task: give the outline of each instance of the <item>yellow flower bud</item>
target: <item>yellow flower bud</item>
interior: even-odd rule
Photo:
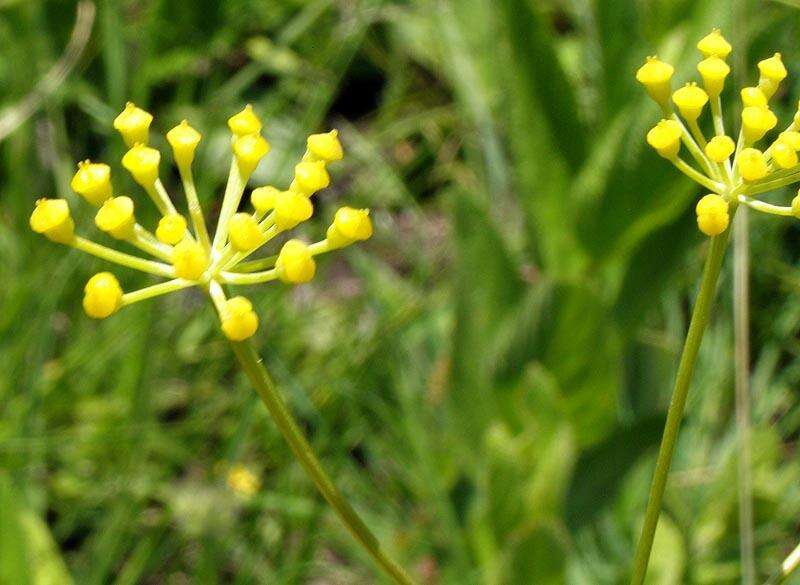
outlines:
[[[136,182],[146,188],[152,187],[158,177],[158,170],[160,162],[160,154],[158,150],[145,146],[141,143],[137,143],[123,156],[122,161],[123,166],[130,172]]]
[[[715,56],[711,56],[700,62],[697,67],[698,71],[703,79],[705,89],[708,95],[712,98],[716,98],[722,91],[725,79],[730,72],[730,67],[721,59]]]
[[[251,471],[246,467],[242,465],[237,465],[230,469],[227,475],[226,481],[229,487],[240,496],[248,498],[257,493],[261,485],[259,478]]]
[[[114,128],[121,134],[125,143],[129,148],[138,143],[147,144],[149,136],[149,128],[153,118],[151,114],[137,107],[132,102],[128,102],[123,110],[115,119],[113,123]]]
[[[326,238],[328,242],[332,247],[337,248],[346,246],[356,241],[369,239],[372,235],[373,229],[368,209],[355,209],[348,207],[342,207],[336,212],[333,222],[329,227],[326,234]]]
[[[256,249],[265,243],[267,239],[256,220],[251,214],[245,213],[236,213],[230,218],[228,226],[229,236],[231,244],[236,251],[247,252]]]
[[[92,163],[88,159],[78,163],[78,170],[73,177],[70,184],[72,189],[77,193],[82,196],[91,204],[97,206],[101,205],[104,201],[112,196],[112,187],[110,178],[111,172],[109,165],[98,163]]]
[[[99,229],[111,235],[116,238],[123,239],[129,238],[133,235],[134,227],[136,221],[134,213],[134,203],[129,197],[121,196],[106,200],[97,213],[95,217],[95,223]]]
[[[732,138],[725,135],[713,137],[707,144],[705,148],[705,153],[712,161],[720,163],[728,159],[731,154],[735,151],[735,144]]]
[[[291,185],[291,189],[295,190],[307,196],[310,196],[318,191],[327,187],[330,183],[330,178],[325,166],[325,163],[320,161],[304,161],[295,166],[294,180]]]
[[[338,138],[338,131],[334,129],[327,133],[313,134],[308,137],[307,142],[307,147],[309,152],[314,159],[326,162],[340,161],[343,157],[343,152],[341,144]]]
[[[260,119],[253,111],[252,105],[248,104],[241,111],[229,118],[228,125],[231,131],[235,136],[239,137],[251,134],[258,134],[262,128],[262,124]]]
[[[221,319],[222,323],[221,327],[226,337],[233,341],[242,341],[253,336],[258,328],[259,322],[258,316],[253,310],[252,304],[249,300],[242,296],[236,296],[226,301]]]
[[[778,167],[782,169],[787,169],[796,166],[798,163],[798,156],[796,151],[781,141],[777,141],[773,146],[771,151],[773,160]]]
[[[198,131],[189,125],[187,120],[182,120],[179,124],[166,133],[166,137],[173,150],[174,159],[178,167],[187,168],[193,163],[196,148],[202,137]]]
[[[119,308],[122,300],[123,292],[119,283],[115,276],[109,272],[101,272],[91,277],[85,286],[84,292],[83,307],[88,316],[95,319],[103,319],[115,313]]]
[[[742,178],[746,181],[755,181],[760,179],[767,175],[768,171],[768,166],[765,158],[763,154],[760,150],[753,148],[745,148],[737,155],[737,165]]]
[[[710,194],[703,197],[696,206],[697,221],[699,229],[705,234],[712,237],[721,234],[727,229],[729,222],[728,204],[720,195]]]
[[[176,213],[164,216],[160,219],[155,234],[157,239],[163,243],[170,245],[175,245],[182,241],[187,236],[187,220],[181,215]]]
[[[793,199],[791,203],[792,213],[794,217],[800,219],[800,189],[797,195]]]
[[[796,151],[800,151],[800,132],[795,131],[791,130],[783,131],[779,136],[779,140],[791,148]]]
[[[285,191],[277,194],[275,198],[274,217],[275,224],[278,229],[282,231],[291,229],[300,223],[309,219],[313,213],[313,205],[308,197],[293,191]]]
[[[742,127],[744,138],[746,144],[751,144],[759,140],[770,130],[776,126],[777,122],[777,118],[773,112],[767,107],[748,106],[742,110]]]
[[[660,61],[656,56],[650,56],[642,66],[637,70],[636,77],[637,81],[644,85],[646,90],[651,98],[663,108],[667,109],[670,106],[668,102],[671,90],[670,82],[674,71],[674,67],[667,63]]]
[[[689,121],[694,121],[699,117],[703,109],[709,98],[706,92],[702,89],[697,87],[696,83],[692,82],[677,90],[673,94],[672,98],[682,116]]]
[[[758,67],[760,74],[759,83],[759,87],[768,98],[772,97],[781,81],[787,76],[787,71],[782,61],[780,53],[775,53],[772,57],[763,60],[758,63]]]
[[[680,142],[682,131],[680,124],[674,120],[661,120],[658,124],[649,131],[647,135],[647,142],[663,157],[669,159],[674,159],[678,154],[680,147]]]
[[[273,186],[263,186],[253,190],[251,194],[251,202],[256,211],[262,214],[264,214],[274,208],[277,195],[281,192]]]
[[[715,28],[698,42],[697,47],[703,55],[705,57],[715,56],[724,59],[730,54],[732,47],[721,34],[719,29]]]
[[[42,198],[36,201],[36,206],[30,217],[30,226],[34,232],[42,234],[52,241],[60,243],[69,243],[74,237],[74,223],[71,217],[68,202],[64,199],[52,199]]]
[[[250,134],[237,138],[234,143],[233,148],[239,170],[243,177],[249,177],[255,169],[260,161],[270,151],[270,145],[263,137],[257,134]]]
[[[316,265],[312,255],[306,244],[301,241],[293,238],[285,243],[280,252],[275,266],[280,279],[284,282],[298,284],[310,281],[313,277],[315,273]]]
[[[757,87],[746,87],[742,89],[740,93],[743,105],[746,107],[750,106],[765,107],[768,102],[767,98],[761,90]]]
[[[183,240],[174,247],[172,261],[175,272],[177,277],[189,280],[199,280],[208,267],[208,257],[205,250],[202,245],[188,238]]]

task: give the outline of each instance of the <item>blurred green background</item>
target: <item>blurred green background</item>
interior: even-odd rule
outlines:
[[[644,133],[660,116],[632,76],[647,54],[675,62],[677,82],[695,78],[696,40],[718,25],[734,44],[737,83],[753,84],[756,61],[781,50],[790,73],[774,107],[787,121],[800,95],[800,12],[791,3],[680,0],[362,0],[99,1],[92,27],[79,30],[65,58],[77,6],[66,1],[0,0],[0,584],[266,583],[365,584],[384,581],[315,492],[232,359],[210,306],[194,291],[135,305],[98,324],[81,312],[82,285],[106,265],[31,234],[26,221],[36,198],[45,195],[70,198],[79,227],[98,238],[89,211],[68,188],[75,161],[88,157],[112,163],[117,190],[143,196],[117,164],[124,149],[110,122],[128,98],[156,114],[154,143],[164,147],[163,133],[185,116],[205,134],[196,164],[201,200],[216,214],[229,162],[225,119],[250,101],[262,116],[273,150],[252,182],[286,184],[308,133],[337,127],[348,156],[332,168],[333,184],[318,200],[316,218],[299,231],[309,239],[320,236],[337,206],[344,203],[372,207],[377,234],[371,241],[322,260],[316,281],[296,289],[274,284],[249,293],[263,321],[256,342],[325,465],[389,550],[424,584],[625,584],[675,371],[706,245],[695,228],[692,206],[701,192],[645,146]],[[800,229],[795,221],[751,215],[754,534],[758,583],[765,582],[800,538],[799,386],[800,382]],[[730,256],[717,309],[701,352],[653,554],[650,583],[741,583],[734,408]],[[225,477],[239,465],[257,475],[262,488],[250,498],[232,491]],[[140,274],[114,269],[126,289],[152,282]],[[180,202],[179,185],[166,157],[161,176]],[[733,87],[726,89],[728,125],[735,121],[739,100]],[[62,59],[75,65],[65,76],[47,74]],[[767,198],[789,202],[789,190]]]

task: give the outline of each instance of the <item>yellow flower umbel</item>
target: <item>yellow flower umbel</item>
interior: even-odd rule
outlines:
[[[648,144],[685,174],[711,193],[702,198],[696,207],[698,227],[705,234],[712,237],[725,233],[738,204],[743,204],[762,212],[784,216],[798,216],[793,207],[800,212],[800,200],[794,207],[774,205],[752,197],[800,181],[800,107],[788,127],[775,137],[773,133],[779,121],[767,104],[788,74],[779,53],[758,62],[758,84],[740,89],[742,107],[737,140],[726,134],[720,97],[731,68],[725,61],[733,49],[718,29],[714,30],[698,42],[697,47],[703,57],[697,67],[704,88],[691,81],[671,95],[677,111],[673,111],[666,99],[673,70],[670,65],[650,56],[635,76],[666,115],[645,135]],[[708,138],[701,128],[706,103],[709,107],[713,135]]]
[[[276,280],[297,285],[311,280],[316,272],[315,256],[368,238],[373,234],[368,211],[344,207],[337,212],[325,238],[310,245],[294,238],[286,242],[277,255],[244,261],[278,235],[311,218],[314,207],[309,197],[330,185],[327,165],[342,158],[342,147],[336,131],[310,135],[305,154],[295,168],[294,179],[285,191],[272,186],[257,187],[251,194],[253,212],[237,212],[249,178],[270,148],[261,133],[262,123],[250,105],[229,119],[232,150],[231,168],[214,237],[210,238],[194,185],[192,167],[202,135],[183,120],[166,134],[184,187],[191,226],[184,215],[178,211],[159,177],[160,152],[147,144],[152,116],[129,102],[113,123],[129,148],[121,162],[162,213],[154,232],[137,223],[134,211],[136,203],[133,197],[113,195],[110,166],[84,160],[70,183],[74,191],[98,209],[94,220],[99,230],[148,254],[149,258],[114,249],[77,235],[68,203],[63,199],[38,199],[30,218],[31,229],[55,242],[66,244],[108,261],[166,279],[160,283],[125,293],[111,272],[98,273],[86,283],[83,305],[87,315],[100,320],[135,302],[194,286],[206,291],[218,312],[222,331],[231,341],[242,341],[254,335],[260,322],[251,302],[243,296],[227,297],[225,287],[259,284]]]

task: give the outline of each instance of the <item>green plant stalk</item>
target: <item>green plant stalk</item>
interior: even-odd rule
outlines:
[[[260,357],[256,352],[250,340],[242,342],[231,342],[231,346],[243,369],[253,384],[278,428],[301,464],[314,482],[319,491],[332,507],[351,534],[363,547],[381,568],[400,585],[413,585],[414,581],[396,562],[391,559],[381,547],[377,539],[359,516],[337,489],[321,465],[277,390]]]
[[[631,585],[642,585],[645,577],[660,512],[669,471],[680,426],[683,416],[689,388],[700,345],[709,320],[717,284],[730,236],[730,226],[724,233],[712,239],[710,250],[706,259],[699,292],[693,311],[681,357],[653,478],[641,534],[635,554],[631,581]],[[731,204],[731,224],[735,213],[735,206]]]

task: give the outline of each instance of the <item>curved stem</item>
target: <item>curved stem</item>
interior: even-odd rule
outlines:
[[[642,585],[645,577],[660,512],[669,471],[680,426],[684,411],[689,388],[699,349],[709,318],[715,295],[716,287],[731,231],[729,227],[723,234],[713,238],[705,264],[699,293],[695,304],[680,361],[651,487],[643,525],[634,560],[631,585]],[[735,207],[731,208],[731,216],[735,214]]]
[[[394,581],[402,585],[414,585],[411,577],[395,562],[386,553],[364,522],[337,489],[322,467],[300,429],[291,415],[251,342],[231,342],[232,348],[245,372],[255,387],[278,428],[322,495],[333,508],[351,534]]]

